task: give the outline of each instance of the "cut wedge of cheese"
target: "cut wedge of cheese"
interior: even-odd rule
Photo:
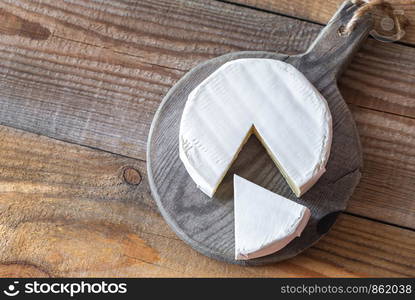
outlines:
[[[301,196],[317,181],[324,172],[330,151],[332,136],[332,118],[326,101],[308,80],[294,67],[287,63],[270,59],[237,59],[224,64],[209,76],[190,93],[183,112],[180,127],[179,146],[180,157],[190,176],[203,192],[212,197],[242,147],[252,133],[256,134],[296,195]]]
[[[240,260],[245,260],[260,257],[271,254],[283,248],[296,237],[300,236],[310,217],[310,210],[306,207],[269,191],[237,175],[234,175],[234,210],[235,232],[235,259]]]

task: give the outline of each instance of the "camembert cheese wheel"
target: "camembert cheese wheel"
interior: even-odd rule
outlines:
[[[180,127],[179,145],[180,157],[191,178],[204,193],[212,197],[233,162],[251,134],[255,134],[264,146],[295,194],[299,197],[314,185],[324,172],[329,156],[332,138],[332,118],[326,100],[306,78],[303,74],[290,64],[278,60],[254,58],[250,59],[237,59],[224,64],[204,80],[190,93],[183,112]]]

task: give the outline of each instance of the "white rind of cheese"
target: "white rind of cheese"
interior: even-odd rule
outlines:
[[[309,220],[311,214],[308,208],[265,189],[237,175],[234,175],[234,198],[235,242],[235,260],[246,260],[264,256],[274,253],[285,247],[290,242],[301,234]]]
[[[190,93],[184,109],[180,125],[179,146],[180,157],[188,173],[200,189],[211,198],[246,141],[252,133],[256,134],[298,198],[312,187],[325,171],[325,167],[329,156],[332,138],[332,118],[326,100],[306,78],[303,74],[290,64],[272,59],[237,59],[224,64],[209,76]]]

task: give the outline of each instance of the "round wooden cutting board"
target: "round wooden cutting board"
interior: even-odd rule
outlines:
[[[364,18],[349,36],[341,36],[338,31],[351,17],[356,7],[346,1],[306,53],[293,56],[267,52],[245,52],[233,53],[210,60],[198,66],[185,75],[167,94],[154,118],[149,137],[147,153],[148,175],[152,194],[164,218],[179,237],[196,250],[210,257],[232,263],[255,265],[274,262],[293,257],[319,240],[330,228],[340,211],[345,210],[347,202],[359,180],[362,161],[360,143],[353,118],[337,87],[337,77],[370,31],[372,21],[370,16]],[[269,58],[284,61],[293,65],[308,78],[327,100],[333,117],[333,141],[327,171],[316,184],[301,198],[296,197],[259,141],[254,137],[250,138],[212,199],[198,189],[188,174],[179,157],[179,128],[182,113],[189,93],[208,76],[226,62],[241,58]],[[265,188],[306,206],[311,210],[312,216],[301,236],[295,239],[283,249],[271,255],[246,261],[238,261],[234,259],[233,173],[235,173]]]

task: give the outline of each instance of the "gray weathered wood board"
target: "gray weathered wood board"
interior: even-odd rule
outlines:
[[[339,10],[306,53],[293,56],[267,52],[241,52],[228,54],[208,61],[198,66],[185,75],[167,94],[154,118],[149,137],[147,153],[149,179],[152,193],[165,219],[177,234],[181,238],[195,249],[208,256],[228,262],[253,265],[273,262],[293,257],[319,240],[329,229],[336,219],[337,213],[344,210],[351,195],[360,178],[360,170],[362,163],[360,144],[353,118],[337,87],[337,78],[360,44],[367,36],[372,22],[369,16],[364,19],[350,36],[339,36],[338,31],[351,17],[356,7],[347,1]],[[301,70],[305,75],[327,99],[333,118],[334,135],[331,153],[326,172],[316,185],[308,192],[300,198],[296,198],[258,140],[251,138],[228,173],[212,200],[200,191],[187,173],[179,157],[178,146],[179,126],[182,112],[189,93],[202,81],[219,67],[230,60],[249,57],[268,58],[286,61]],[[312,217],[302,235],[280,251],[268,256],[247,261],[234,261],[233,177],[234,172],[270,190],[309,207],[312,212]]]

